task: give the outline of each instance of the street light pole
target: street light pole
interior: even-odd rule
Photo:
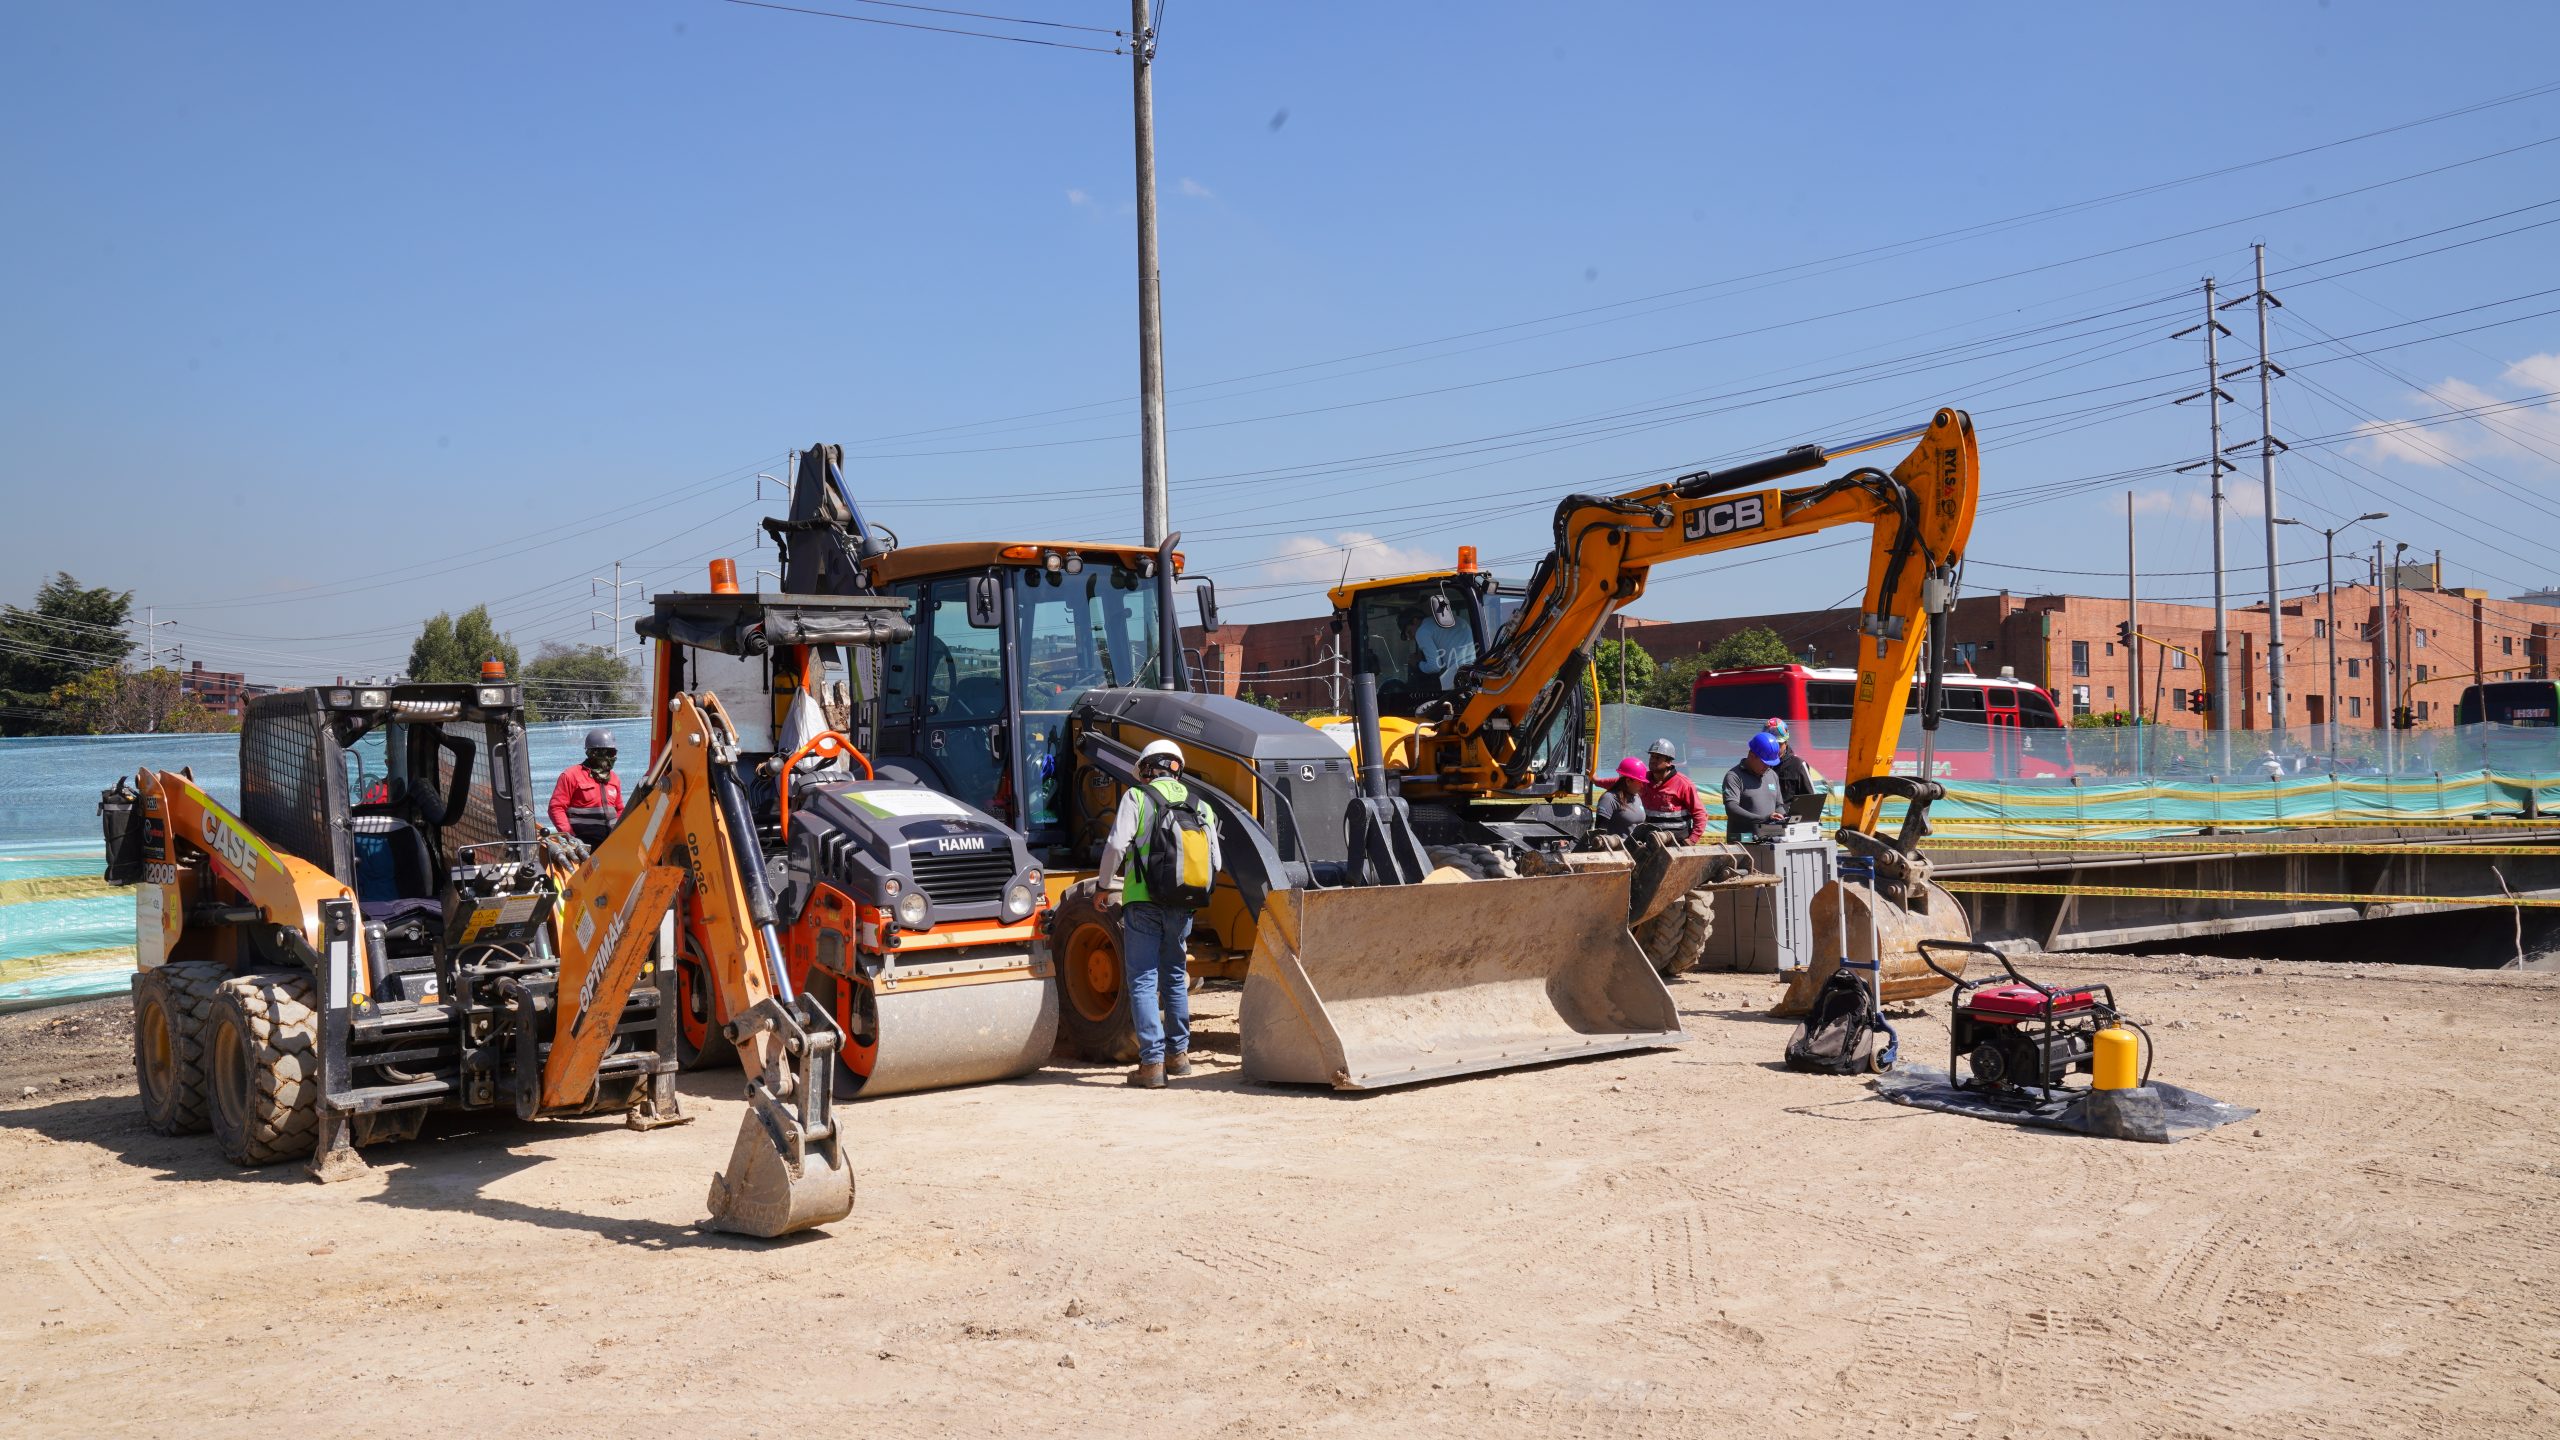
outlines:
[[[2338,697],[2337,652],[2339,637],[2335,603],[2334,541],[2338,534],[2358,523],[2389,518],[2388,512],[2367,512],[2336,527],[2318,527],[2294,518],[2276,518],[2271,523],[2314,529],[2323,535],[2326,578],[2327,686],[2323,717],[2328,734],[2329,763],[2332,774],[2337,769]]]

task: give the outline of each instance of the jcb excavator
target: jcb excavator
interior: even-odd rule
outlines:
[[[1853,959],[1866,960],[1871,932],[1885,947],[1884,999],[1920,996],[1944,986],[1919,960],[1918,939],[1964,937],[1963,919],[1951,897],[1933,887],[1916,845],[1939,786],[1890,773],[1914,673],[1926,670],[1923,727],[1937,728],[1942,626],[1977,503],[1979,458],[1969,416],[1949,408],[1926,423],[1833,448],[1802,444],[1776,457],[1686,476],[1616,496],[1570,496],[1556,508],[1553,547],[1524,586],[1500,586],[1477,568],[1466,546],[1456,570],[1350,585],[1332,592],[1337,630],[1352,665],[1355,696],[1377,696],[1386,763],[1427,841],[1475,851],[1506,869],[1582,861],[1575,842],[1590,824],[1579,798],[1591,654],[1609,618],[1642,596],[1651,567],[1859,523],[1872,527],[1840,841],[1875,863],[1883,906],[1870,910],[1864,887],[1829,885],[1814,900],[1817,934],[1830,937],[1845,920]],[[1631,919],[1641,928],[1693,893],[1692,885],[1730,865],[1722,846],[1639,847]],[[1841,458],[1916,441],[1890,472],[1866,466],[1802,488],[1761,488]],[[1806,999],[1828,971],[1817,966],[1791,988],[1782,1011]],[[1900,834],[1876,833],[1886,800],[1905,802]],[[1342,734],[1373,722],[1358,715],[1316,720]]]
[[[622,1113],[635,1129],[678,1123],[674,955],[660,924],[682,887],[690,887],[696,959],[729,1018],[723,1037],[748,1057],[748,1114],[708,1198],[712,1227],[761,1237],[793,1233],[849,1214],[853,1189],[832,1107],[844,1036],[837,1004],[797,986],[777,926],[841,910],[834,958],[846,972],[893,973],[904,932],[964,917],[912,906],[914,830],[959,837],[975,829],[945,796],[843,775],[784,776],[804,809],[803,836],[829,860],[779,899],[770,890],[736,727],[715,695],[683,691],[663,698],[666,736],[619,823],[590,855],[564,851],[536,830],[518,687],[491,672],[478,684],[318,688],[253,699],[241,735],[241,807],[233,814],[182,772],[144,771],[102,796],[110,881],[137,885],[140,968],[133,985],[141,1101],[147,1123],[168,1135],[211,1129],[225,1157],[248,1166],[307,1157],[314,1177],[335,1181],[364,1172],[356,1147],[413,1136],[430,1108],[510,1108],[523,1119]],[[791,611],[797,639],[861,645],[895,641],[906,627],[878,602],[813,599]],[[660,596],[659,614],[701,619],[696,597]],[[712,618],[771,620],[725,596]],[[1037,888],[1037,876],[1013,876],[1018,901]],[[1026,935],[1031,903],[1011,928]]]

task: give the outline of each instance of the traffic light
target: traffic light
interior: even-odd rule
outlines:
[[[2404,705],[2395,708],[2392,721],[2393,728],[2401,730],[2414,729],[2416,725],[2413,708]]]
[[[2117,623],[2117,630],[2120,644],[2130,649],[2135,643],[2135,632],[2134,625],[2129,620]]]
[[[2200,688],[2190,692],[2188,709],[2192,712],[2201,715],[2211,713],[2211,696],[2209,691]]]

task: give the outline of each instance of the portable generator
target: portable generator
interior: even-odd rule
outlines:
[[[2140,1077],[2135,1076],[2135,1033],[2148,1034],[2121,1013],[2107,984],[2065,989],[2048,986],[2022,975],[2004,952],[1978,942],[1927,940],[1917,946],[1924,963],[1953,984],[1949,1078],[1957,1076],[1956,1058],[1963,1058],[1969,1078],[1954,1081],[1958,1088],[1992,1097],[2038,1103],[2053,1100],[2075,1072],[2091,1075],[2097,1088],[2120,1089],[2148,1083],[2149,1045],[2141,1045]],[[1932,957],[1931,950],[1977,953],[1996,959],[2005,977],[1968,982]]]

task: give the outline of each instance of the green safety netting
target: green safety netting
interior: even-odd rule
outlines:
[[[2560,805],[2560,729],[2479,725],[2377,738],[2370,731],[2295,730],[2279,754],[2261,733],[2235,732],[2227,764],[2212,735],[2152,727],[2019,731],[1943,720],[1931,762],[1949,790],[1931,815],[1975,833],[2065,834],[2078,829],[2128,835],[2212,826],[2364,822],[2381,824],[2535,814]],[[1693,783],[1711,793],[1760,723],[1631,706],[1606,705],[1595,769],[1606,775],[1623,755],[1640,755],[1659,738],[1672,740]],[[1796,744],[1817,765],[1845,748],[1847,721],[1815,721],[1796,726]],[[1896,769],[1917,773],[1919,726],[1908,722]]]
[[[239,736],[232,734],[0,738],[0,1012],[122,992],[134,965],[135,917],[133,893],[101,881],[103,854],[96,809],[99,793],[144,764],[156,769],[188,769],[210,794],[228,806],[237,802]],[[646,719],[557,723],[528,727],[528,753],[540,800],[547,800],[551,779],[582,756],[584,734],[596,725],[646,728]],[[355,758],[370,773],[380,772],[379,736],[374,736]]]

